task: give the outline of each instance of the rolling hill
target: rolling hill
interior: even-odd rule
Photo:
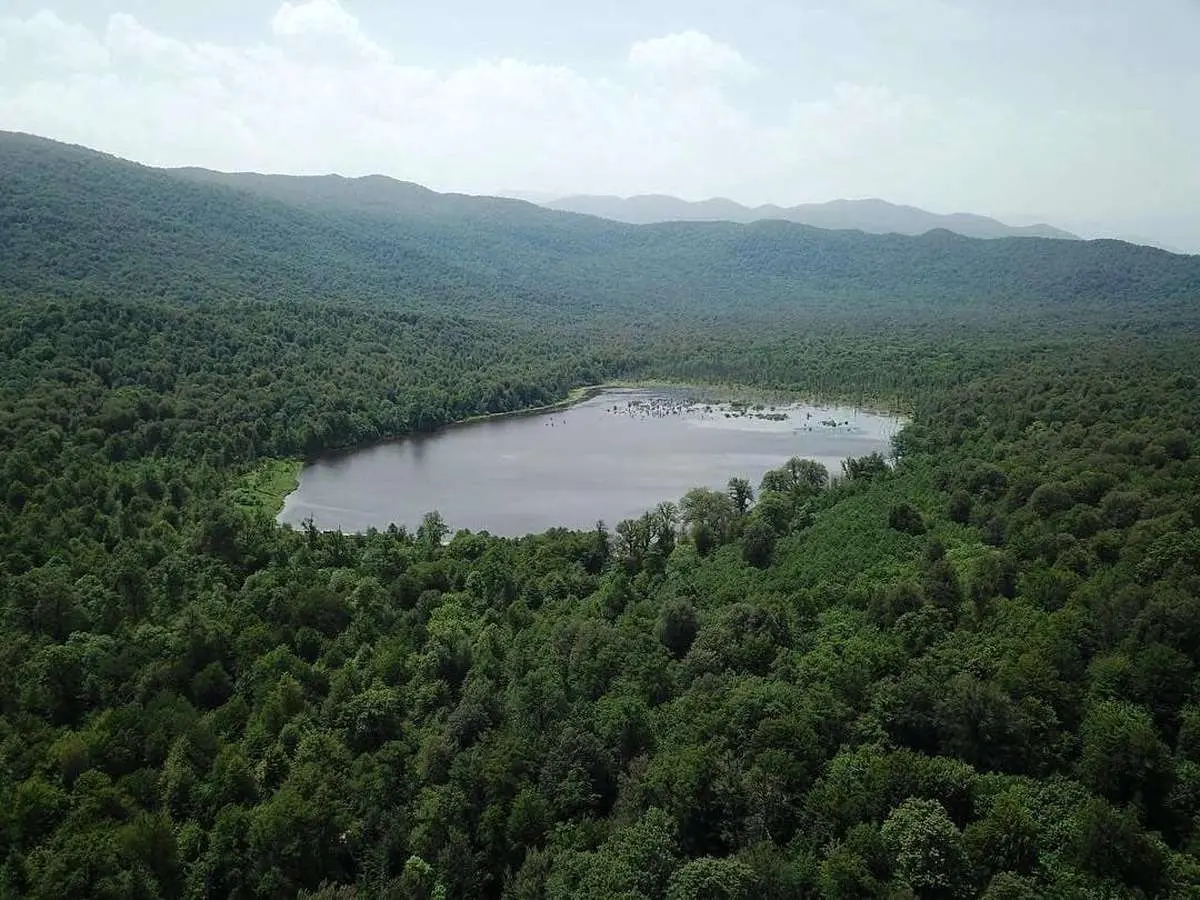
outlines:
[[[295,177],[155,169],[30,136],[0,135],[0,290],[135,295],[193,301],[236,298],[315,298],[383,304],[393,308],[541,323],[625,322],[758,318],[766,314],[827,320],[863,317],[912,323],[989,322],[993,324],[1137,319],[1140,315],[1191,317],[1200,283],[1200,259],[1113,241],[973,240],[940,228],[920,236],[827,230],[783,221],[667,223],[637,226],[542,208],[522,201],[443,194],[387,178]]]

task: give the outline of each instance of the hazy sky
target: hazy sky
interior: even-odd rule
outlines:
[[[480,193],[520,190],[554,193],[672,193],[692,200],[718,195],[755,205],[875,196],[943,212],[966,210],[1018,221],[1040,219],[1085,232],[1141,236],[1200,253],[1200,0],[609,0],[585,5],[557,0],[441,0],[421,3],[362,0],[0,0],[0,126],[83,144],[148,163],[296,173],[387,174],[440,189]]]

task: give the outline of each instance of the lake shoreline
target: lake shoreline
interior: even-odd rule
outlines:
[[[301,459],[304,466],[318,461],[334,459],[375,447],[423,438],[466,426],[487,422],[525,417],[566,410],[585,402],[607,391],[630,391],[664,389],[715,393],[695,402],[725,403],[752,402],[780,405],[806,404],[819,408],[831,408],[842,404],[859,412],[876,416],[894,418],[907,425],[910,413],[883,404],[863,404],[793,391],[724,384],[658,379],[639,379],[630,381],[618,380],[572,388],[565,398],[551,403],[505,411],[478,414],[448,422],[431,429],[410,432],[360,443],[336,447]],[[281,503],[297,489],[299,485],[281,499]]]
[[[429,431],[415,432],[388,438],[366,444],[354,445],[319,454],[316,458],[327,458],[332,455],[353,452],[371,446],[405,440],[471,424],[507,418],[515,418],[564,410],[589,400],[607,391],[629,391],[667,389],[700,393],[717,392],[712,396],[704,396],[694,402],[713,403],[761,402],[765,404],[786,405],[804,404],[830,408],[842,404],[867,414],[894,418],[908,422],[908,410],[893,409],[884,404],[861,404],[794,391],[760,388],[730,384],[704,383],[692,381],[674,381],[663,379],[640,379],[631,381],[617,380],[574,388],[569,391],[567,397],[551,403],[514,410],[480,414],[447,423]]]
[[[887,451],[889,437],[905,424],[906,416],[868,411],[856,404],[802,401],[796,393],[687,382],[642,379],[580,386],[559,401],[519,410],[473,416],[433,429],[320,454],[305,466],[302,485],[282,497],[284,508],[275,520],[294,526],[312,516],[321,529],[382,527],[395,508],[396,521],[415,521],[408,503],[455,514],[451,525],[470,520],[490,502],[498,503],[497,525],[481,525],[496,534],[526,526],[517,522],[522,515],[532,516],[534,532],[548,510],[563,517],[545,527],[566,527],[593,503],[600,518],[628,517],[639,502],[630,492],[659,493],[673,501],[693,487],[723,483],[731,475],[759,477],[772,465],[780,465],[791,455],[817,459],[833,471],[844,457]],[[649,419],[701,425],[702,430],[682,435],[677,423],[664,438],[659,430],[628,432],[626,422]],[[483,441],[462,434],[468,425],[485,428]],[[504,500],[477,499],[503,497],[518,478],[526,485]],[[705,455],[723,457],[719,474],[705,460]],[[359,478],[334,484],[352,465]],[[592,491],[592,500],[579,505],[577,491]],[[591,434],[577,432],[575,422],[590,423]],[[573,465],[588,473],[580,486]],[[612,509],[613,494],[625,494]],[[596,419],[619,411],[618,419]],[[835,435],[818,426],[832,425]],[[847,431],[836,426],[857,423]],[[448,449],[457,467],[446,460]]]

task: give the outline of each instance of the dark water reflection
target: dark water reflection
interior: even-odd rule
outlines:
[[[897,419],[847,408],[800,406],[779,407],[775,415],[787,415],[785,421],[725,416],[730,407],[688,405],[684,392],[649,389],[606,391],[567,410],[478,422],[318,460],[303,469],[299,489],[288,498],[279,520],[299,526],[310,515],[318,528],[360,532],[372,526],[382,529],[394,522],[416,528],[425,512],[437,509],[452,529],[467,528],[506,536],[537,532],[553,527],[591,528],[599,518],[610,524],[636,516],[664,500],[676,501],[693,486],[723,487],[731,476],[748,477],[756,487],[762,475],[794,455],[816,459],[836,474],[844,457],[889,451],[889,440],[900,425]],[[655,404],[657,413],[647,413],[643,404]]]

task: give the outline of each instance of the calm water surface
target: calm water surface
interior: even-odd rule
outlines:
[[[355,531],[397,523],[414,529],[427,511],[438,510],[450,528],[514,535],[543,531],[551,527],[592,528],[600,518],[610,525],[641,514],[663,500],[676,501],[694,486],[723,488],[731,476],[747,477],[756,487],[763,474],[794,456],[817,459],[836,475],[844,458],[888,451],[890,438],[902,424],[895,418],[844,408],[797,405],[775,408],[782,421],[738,415],[729,405],[693,403],[694,394],[676,390],[611,389],[565,410],[482,421],[321,459],[304,468],[298,490],[288,497],[279,521],[298,526],[310,516],[319,529]]]

